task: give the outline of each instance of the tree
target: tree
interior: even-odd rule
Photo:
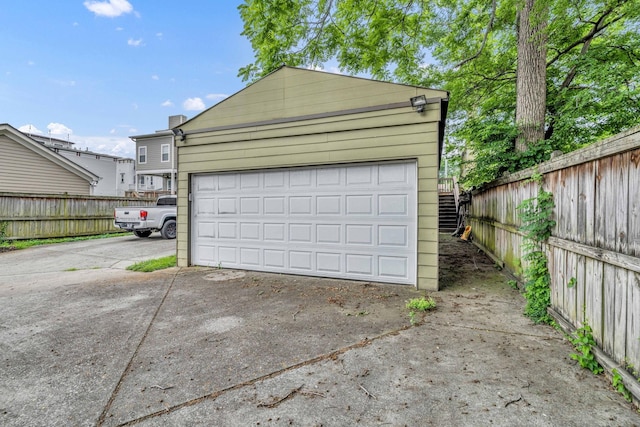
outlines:
[[[284,63],[294,66],[321,67],[334,60],[345,73],[369,75],[373,78],[449,90],[451,94],[447,144],[469,148],[475,153],[475,167],[467,177],[470,185],[492,180],[506,170],[512,171],[542,161],[555,149],[569,151],[640,123],[640,9],[635,1],[617,0],[371,0],[247,0],[239,8],[244,24],[243,34],[251,41],[256,56],[255,62],[241,69],[239,75],[248,81],[260,77]]]

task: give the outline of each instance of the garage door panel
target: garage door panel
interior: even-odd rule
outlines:
[[[342,242],[341,238],[341,234],[342,226],[339,224],[317,224],[316,229],[316,233],[317,237],[316,242],[319,243],[339,244]]]
[[[219,222],[218,225],[218,237],[221,239],[238,239],[237,223],[233,222]]]
[[[276,272],[410,284],[416,282],[417,220],[416,162],[396,162],[348,166],[336,166],[198,175],[193,178],[193,264]]]
[[[408,169],[406,164],[390,164],[386,165],[379,165],[378,184],[381,185],[409,184],[409,176]]]
[[[408,208],[408,196],[401,194],[386,194],[378,196],[378,215],[396,215],[407,216],[409,215]]]
[[[264,215],[285,215],[285,197],[264,197]]]
[[[264,233],[264,241],[270,241],[285,242],[285,223],[266,223],[263,225]]]
[[[373,215],[373,195],[353,195],[346,197],[346,215]]]

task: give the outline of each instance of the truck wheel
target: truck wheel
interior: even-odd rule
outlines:
[[[145,238],[150,236],[152,232],[150,230],[146,230],[144,231],[134,231],[134,233],[137,237],[141,238]]]
[[[176,237],[176,221],[174,220],[167,220],[164,224],[161,230],[161,236],[166,239],[175,239]]]

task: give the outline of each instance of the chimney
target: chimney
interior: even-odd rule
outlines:
[[[183,115],[176,115],[172,116],[169,116],[169,127],[167,128],[171,129],[178,126],[183,123],[187,120],[187,117]]]

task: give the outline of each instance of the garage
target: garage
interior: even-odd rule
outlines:
[[[293,274],[409,285],[426,290],[438,290],[438,176],[448,102],[448,92],[440,90],[373,80],[287,66],[283,66],[173,129],[177,153],[177,262],[179,267],[202,266]]]
[[[194,205],[192,222],[194,263],[199,265],[383,282],[416,285],[416,230],[417,220],[416,161],[404,161],[241,172],[197,175],[192,180]]]

